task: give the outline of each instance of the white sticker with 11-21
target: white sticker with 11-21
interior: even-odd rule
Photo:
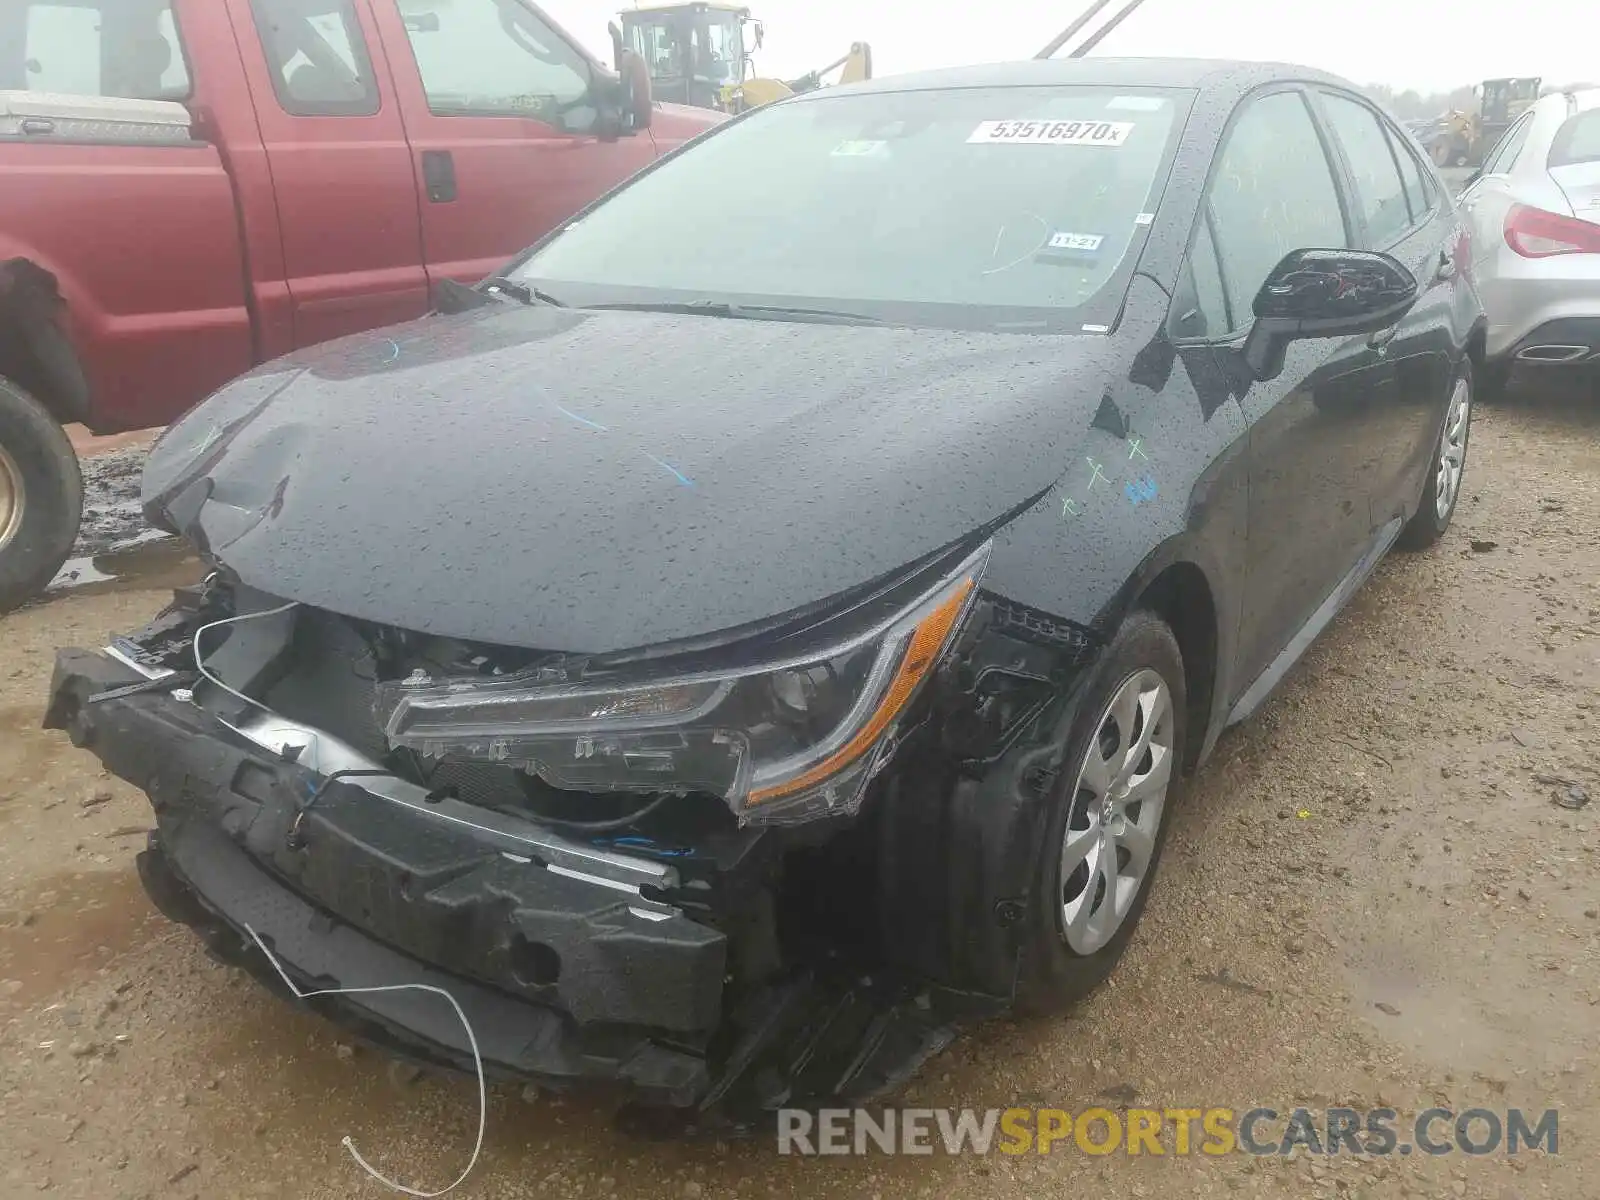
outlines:
[[[967,143],[1083,146],[1121,146],[1135,127],[1132,122],[1082,120],[1078,121],[984,121],[967,139]]]
[[[1103,235],[1086,234],[1066,232],[1056,232],[1049,238],[1048,249],[1072,250],[1093,252],[1099,249],[1104,240]]]

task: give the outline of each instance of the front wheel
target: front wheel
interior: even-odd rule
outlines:
[[[10,611],[35,595],[48,583],[65,560],[76,538],[82,514],[83,492],[79,463],[64,430],[36,400],[11,382],[0,377],[0,612]]]
[[[1449,527],[1460,496],[1466,463],[1472,414],[1473,376],[1469,364],[1463,362],[1451,390],[1432,467],[1426,478],[1417,509],[1403,531],[1398,544],[1404,550],[1424,550],[1437,543]]]
[[[1186,733],[1187,702],[1182,654],[1169,627],[1151,612],[1137,611],[1125,621],[1097,664],[1072,733],[1034,879],[1017,996],[1018,1008],[1030,1012],[1054,1011],[1081,1000],[1108,976],[1125,949],[1142,914],[1160,857],[1180,779]]]

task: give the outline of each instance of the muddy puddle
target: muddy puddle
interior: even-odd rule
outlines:
[[[140,588],[161,589],[187,584],[198,578],[199,564],[185,543],[147,525],[139,501],[140,484],[147,446],[137,444],[88,456],[80,460],[85,496],[83,517],[72,554],[47,587],[40,600],[45,601],[66,592],[84,594]]]
[[[43,600],[65,592],[84,594],[142,589],[163,589],[191,584],[200,578],[201,564],[187,543],[154,530],[148,530],[125,543],[114,546],[101,553],[78,556],[69,559],[46,589]]]

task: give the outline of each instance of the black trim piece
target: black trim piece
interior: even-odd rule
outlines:
[[[1105,643],[1105,639],[1090,628],[1006,599],[985,593],[992,607],[991,628],[998,633],[1067,652],[1070,666],[1085,664]]]

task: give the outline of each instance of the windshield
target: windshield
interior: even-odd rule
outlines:
[[[513,267],[515,278],[575,304],[703,300],[837,310],[904,323],[968,327],[1073,327],[1114,318],[1161,189],[1190,92],[1082,87],[1026,87],[821,96],[770,106],[723,128],[629,184]]]

